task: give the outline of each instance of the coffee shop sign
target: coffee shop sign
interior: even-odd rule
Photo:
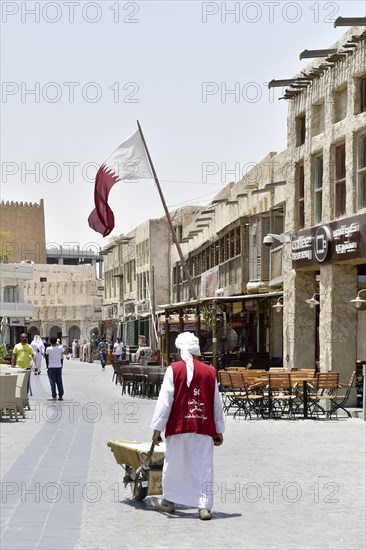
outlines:
[[[291,244],[292,250],[292,261],[305,260],[314,260],[321,262],[329,258],[331,251],[332,240],[334,245],[333,252],[336,255],[340,255],[355,252],[358,247],[357,236],[360,232],[360,225],[357,223],[350,223],[352,224],[338,226],[333,230],[328,226],[321,226],[312,230],[312,235],[301,235],[294,239]]]
[[[342,238],[351,239],[355,233],[360,233],[360,227],[357,223],[353,223],[348,226],[343,225],[339,228],[333,231],[333,239],[338,240]],[[349,252],[353,252],[357,247],[357,242],[348,240],[348,241],[338,244],[336,242],[335,249],[337,254],[343,254]]]

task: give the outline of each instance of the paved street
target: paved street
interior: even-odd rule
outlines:
[[[121,485],[122,471],[106,444],[109,439],[149,440],[151,436],[149,425],[155,404],[153,400],[122,397],[120,387],[111,382],[112,366],[103,373],[97,362],[90,364],[65,359],[64,372],[65,402],[47,403],[50,394],[48,379],[45,370],[40,377],[32,377],[32,408],[25,421],[17,422],[7,420],[1,421],[1,476],[2,482],[1,549],[90,550],[160,548],[188,549],[192,548],[229,548],[254,550],[333,549],[357,550],[365,548],[365,484],[364,475],[365,423],[360,419],[329,421],[235,421],[231,418],[227,419],[224,446],[215,450],[215,491],[214,519],[208,523],[198,520],[196,510],[181,508],[172,516],[162,515],[151,508],[151,496],[139,503],[130,499],[130,491]]]

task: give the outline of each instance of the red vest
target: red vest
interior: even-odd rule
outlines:
[[[216,377],[216,372],[214,368],[194,359],[194,372],[190,387],[187,386],[187,377],[186,364],[182,361],[172,363],[174,386],[174,400],[168,421],[165,430],[165,436],[187,433],[196,433],[216,438],[216,429],[214,419],[214,401]]]

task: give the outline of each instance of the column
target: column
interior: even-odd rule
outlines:
[[[320,282],[320,296],[321,302],[319,332],[320,348],[320,371],[330,371],[340,372],[340,379],[341,383],[347,383],[352,372],[356,369],[357,339],[357,309],[349,302],[357,296],[357,267],[345,265],[328,264],[321,267]],[[355,397],[351,395],[353,401]]]
[[[315,334],[316,310],[310,308],[305,299],[311,298],[315,291],[315,272],[299,272],[290,269],[284,271],[283,320],[283,364],[286,370],[290,370],[293,368],[315,368]]]

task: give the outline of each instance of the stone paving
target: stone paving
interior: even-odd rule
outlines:
[[[91,364],[70,360],[64,366],[65,402],[48,403],[49,385],[46,374],[32,378],[33,396],[31,400],[32,408],[24,422],[4,420],[0,423],[1,445],[1,550],[39,550],[92,550],[156,548],[190,549],[197,548],[265,550],[340,549],[353,550],[365,548],[365,482],[364,475],[365,423],[360,419],[325,421],[250,421],[227,419],[224,445],[215,450],[214,518],[205,523],[198,519],[196,510],[178,507],[175,515],[158,514],[151,506],[152,496],[139,503],[131,499],[130,491],[122,486],[122,470],[106,444],[109,439],[150,440],[151,432],[149,426],[155,404],[154,400],[121,396],[121,389],[112,382],[112,366],[103,373],[98,362]]]

